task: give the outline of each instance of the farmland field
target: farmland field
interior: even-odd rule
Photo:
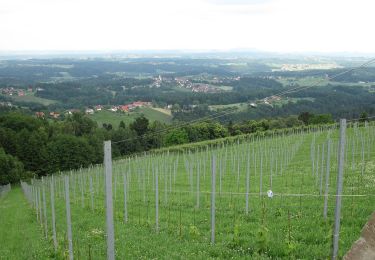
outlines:
[[[139,116],[143,115],[152,122],[156,120],[163,123],[171,123],[172,117],[163,112],[158,111],[152,108],[143,107],[138,109],[133,112],[127,113],[115,112],[104,110],[97,112],[93,115],[89,115],[89,117],[97,122],[100,127],[103,123],[112,124],[113,127],[117,128],[122,120],[125,124],[129,124],[135,120]]]
[[[159,259],[173,258],[192,259],[227,258],[242,259],[292,259],[325,259],[330,257],[331,253],[338,166],[338,129],[333,126],[325,129],[313,129],[307,132],[292,130],[287,134],[265,137],[253,135],[233,142],[222,141],[219,145],[175,152],[149,153],[113,162],[113,191],[116,258]],[[68,254],[65,192],[69,191],[71,212],[73,253],[76,258],[106,259],[105,193],[103,167],[99,165],[88,169],[62,173],[40,180],[33,180],[31,184],[24,184],[24,188],[36,216],[50,240],[53,234],[51,197],[54,203],[56,219],[56,257],[64,259]],[[361,229],[374,209],[375,161],[374,154],[375,126],[360,127],[351,125],[347,130],[341,221],[339,257],[343,256],[358,237]],[[215,209],[214,242],[212,238],[211,217],[212,194],[215,194]],[[216,192],[212,192],[212,181],[215,172]],[[65,190],[66,180],[70,188]],[[54,196],[50,196],[53,188]]]
[[[15,95],[11,97],[14,101],[19,102],[26,102],[35,103],[47,106],[53,104],[57,103],[57,101],[48,99],[42,98],[35,96],[35,93],[25,93],[25,96],[19,96]]]
[[[140,109],[140,113],[144,114],[146,118],[147,118],[151,121],[158,121],[164,123],[171,123],[172,117],[170,114],[165,113],[165,111],[160,111],[156,109],[149,107],[143,107],[141,108]]]
[[[236,104],[220,105],[211,105],[209,108],[212,110],[216,111],[221,109],[236,108],[239,110],[237,111],[246,111],[246,108],[247,110],[249,104],[247,103],[234,103]]]
[[[325,86],[328,82],[328,80],[326,78],[322,77],[306,77],[302,78],[284,78],[277,80],[285,86],[287,86],[292,83],[301,86]]]

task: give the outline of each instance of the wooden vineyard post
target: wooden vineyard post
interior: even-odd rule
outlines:
[[[52,234],[54,246],[55,252],[57,251],[57,246],[56,229],[55,211],[55,205],[54,201],[55,197],[54,192],[54,184],[53,175],[51,178],[50,185],[50,189],[51,203],[52,221],[51,226],[52,224]]]
[[[249,198],[250,182],[250,153],[248,153],[247,163],[246,178],[246,205],[245,210],[247,215],[249,212]]]
[[[91,206],[91,210],[94,211],[94,197],[93,199],[94,194],[93,185],[93,181],[92,176],[89,176],[89,186],[90,194]]]
[[[112,166],[111,145],[111,141],[104,141],[104,160],[105,172],[105,176],[106,206],[106,217],[107,239],[107,260],[115,260],[114,231],[113,209],[112,186]]]
[[[42,178],[42,196],[43,206],[43,218],[44,222],[43,224],[45,233],[45,237],[46,239],[48,238],[48,234],[47,217],[47,210],[46,197],[45,186],[43,176]]]
[[[325,187],[324,204],[324,211],[323,213],[324,219],[327,219],[328,198],[329,186],[330,165],[331,144],[331,141],[329,138],[327,145],[327,151],[326,172]]]
[[[123,182],[124,196],[124,222],[126,223],[128,221],[128,217],[127,202],[127,187],[126,174],[125,172],[123,176],[123,180],[124,184]]]
[[[214,154],[212,157],[212,165],[211,184],[211,244],[214,244],[215,242],[215,205],[216,179],[216,158]]]
[[[69,259],[72,260],[73,260],[73,250],[72,237],[71,218],[70,204],[69,185],[69,177],[67,174],[65,177],[65,195],[66,209],[66,213],[67,231],[68,237],[69,255]]]
[[[159,231],[159,193],[158,180],[159,182],[158,173],[158,167],[156,167],[155,178],[155,227],[157,234]]]
[[[334,225],[333,242],[333,246],[332,259],[334,260],[338,258],[339,242],[340,220],[342,195],[344,167],[345,151],[346,126],[346,119],[341,119],[340,122],[340,134],[339,157],[338,166],[337,189],[336,196],[335,219]]]

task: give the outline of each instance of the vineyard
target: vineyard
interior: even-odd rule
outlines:
[[[107,258],[107,249],[106,202],[108,191],[112,192],[114,228],[114,252],[116,259],[136,258],[141,259],[169,258],[178,259],[204,259],[213,258],[258,259],[279,258],[326,259],[332,255],[339,160],[339,129],[336,125],[323,128],[312,128],[308,131],[294,130],[284,134],[266,137],[250,136],[229,142],[225,141],[210,146],[187,149],[177,152],[148,153],[112,162],[112,187],[106,187],[104,166],[100,165],[74,171],[58,173],[52,176],[33,180],[29,183],[23,182],[22,187],[45,238],[53,245],[55,252],[51,257],[62,259],[103,259]],[[341,197],[341,223],[339,235],[339,258],[343,256],[359,236],[361,229],[374,209],[375,201],[375,124],[349,123],[346,130],[342,193]]]

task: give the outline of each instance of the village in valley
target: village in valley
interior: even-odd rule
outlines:
[[[92,115],[99,112],[106,110],[115,113],[129,113],[133,112],[138,108],[147,107],[152,109],[152,102],[142,101],[136,101],[130,103],[119,105],[103,105],[99,104],[80,109],[76,108],[69,109],[62,111],[63,110],[55,111],[35,111],[34,114],[35,117],[40,118],[61,119],[66,116],[72,115],[74,113],[83,113],[87,115]],[[16,106],[13,101],[15,97],[22,99],[27,96],[35,97],[36,92],[45,91],[41,88],[33,88],[32,86],[28,86],[27,89],[18,88],[14,87],[7,87],[1,88],[0,92],[2,96],[8,97],[10,101],[1,101],[0,106],[5,107],[11,108]],[[164,108],[160,108],[164,112],[168,114],[168,110],[173,106],[168,105]]]
[[[133,111],[137,108],[146,107],[151,107],[152,103],[150,102],[138,101],[123,105],[105,105],[107,106],[101,105],[96,105],[92,107],[87,107],[87,108],[83,110],[77,109],[70,109],[65,111],[64,115],[66,116],[73,115],[73,113],[84,113],[87,115],[92,115],[96,113],[99,113],[104,110],[110,111],[114,113],[129,113]],[[39,112],[35,112],[35,116],[39,118],[43,118],[47,117],[55,119],[59,119],[61,115],[61,113],[57,112],[51,112],[47,115],[43,112],[37,111]]]
[[[157,75],[152,77],[152,81],[149,85],[135,86],[131,87],[131,89],[144,88],[162,88],[167,86],[171,87],[177,91],[186,91],[196,93],[219,93],[232,90],[231,88],[223,85],[224,81],[231,80],[239,80],[240,77],[231,78],[224,77],[220,77],[209,75],[201,75],[198,77],[185,76],[173,77],[163,75]],[[129,114],[140,108],[150,108],[168,115],[171,115],[172,104],[165,104],[164,106],[153,107],[156,105],[151,102],[139,100],[129,103],[115,105],[111,104],[106,105],[98,104],[94,104],[84,107],[86,108],[57,109],[58,110],[51,109],[40,111],[33,111],[34,115],[38,118],[47,118],[56,120],[61,119],[74,113],[83,113],[87,115],[93,115],[97,113],[102,113],[102,111],[109,111],[115,113]],[[39,87],[30,86],[25,87],[2,87],[0,92],[2,96],[7,97],[9,101],[1,102],[0,106],[5,106],[12,107],[16,106],[13,101],[25,101],[29,99],[38,99],[39,94],[45,90]],[[126,91],[127,87],[123,86],[123,91]],[[195,107],[192,103],[189,108]],[[34,102],[34,100],[29,101]]]

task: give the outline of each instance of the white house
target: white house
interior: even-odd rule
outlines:
[[[94,114],[94,110],[90,108],[87,108],[85,111],[86,114]]]

